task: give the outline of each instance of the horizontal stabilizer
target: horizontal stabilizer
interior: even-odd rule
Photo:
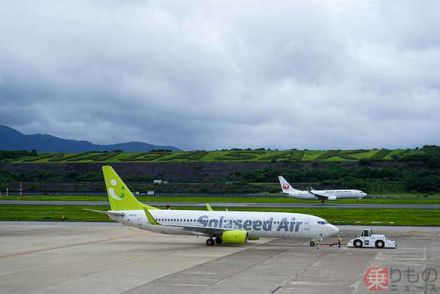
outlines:
[[[125,214],[121,212],[104,211],[91,209],[82,209],[84,210],[93,212],[98,213],[105,214],[109,216],[124,216]]]
[[[92,212],[106,214],[107,216],[107,211],[96,210],[92,209],[88,209],[84,208],[83,210],[90,211]]]

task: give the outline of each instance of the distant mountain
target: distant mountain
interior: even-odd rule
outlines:
[[[143,152],[160,149],[178,151],[178,148],[171,146],[162,146],[154,145],[142,142],[133,142],[105,145],[94,144],[87,141],[83,141],[64,139],[49,135],[39,134],[25,135],[14,129],[7,126],[0,125],[0,150],[35,150],[39,152],[68,152],[72,153],[92,151],[101,151],[122,150],[128,152]]]

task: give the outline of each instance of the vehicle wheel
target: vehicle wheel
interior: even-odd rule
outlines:
[[[220,237],[216,237],[215,239],[215,243],[218,244],[222,244],[223,241],[222,240]]]
[[[361,246],[362,248],[362,244],[363,245],[361,240],[355,240],[353,243],[354,247],[360,248]]]
[[[310,247],[314,247],[315,245],[316,244],[312,241],[310,241]]]
[[[376,248],[383,248],[384,246],[384,241],[380,240],[376,241],[375,244]]]
[[[210,238],[211,239],[207,239],[206,244],[208,246],[213,246],[215,244],[214,239]]]

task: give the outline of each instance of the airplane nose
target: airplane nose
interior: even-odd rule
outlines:
[[[339,228],[335,226],[330,224],[329,227],[329,232],[331,236],[334,235],[338,234],[339,232]]]

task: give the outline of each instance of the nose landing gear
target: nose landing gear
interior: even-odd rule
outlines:
[[[311,240],[309,244],[311,248],[312,247],[315,247],[316,245],[317,249],[319,249],[319,245],[320,243],[323,239],[323,238],[322,234],[320,234],[315,237],[315,238]]]

